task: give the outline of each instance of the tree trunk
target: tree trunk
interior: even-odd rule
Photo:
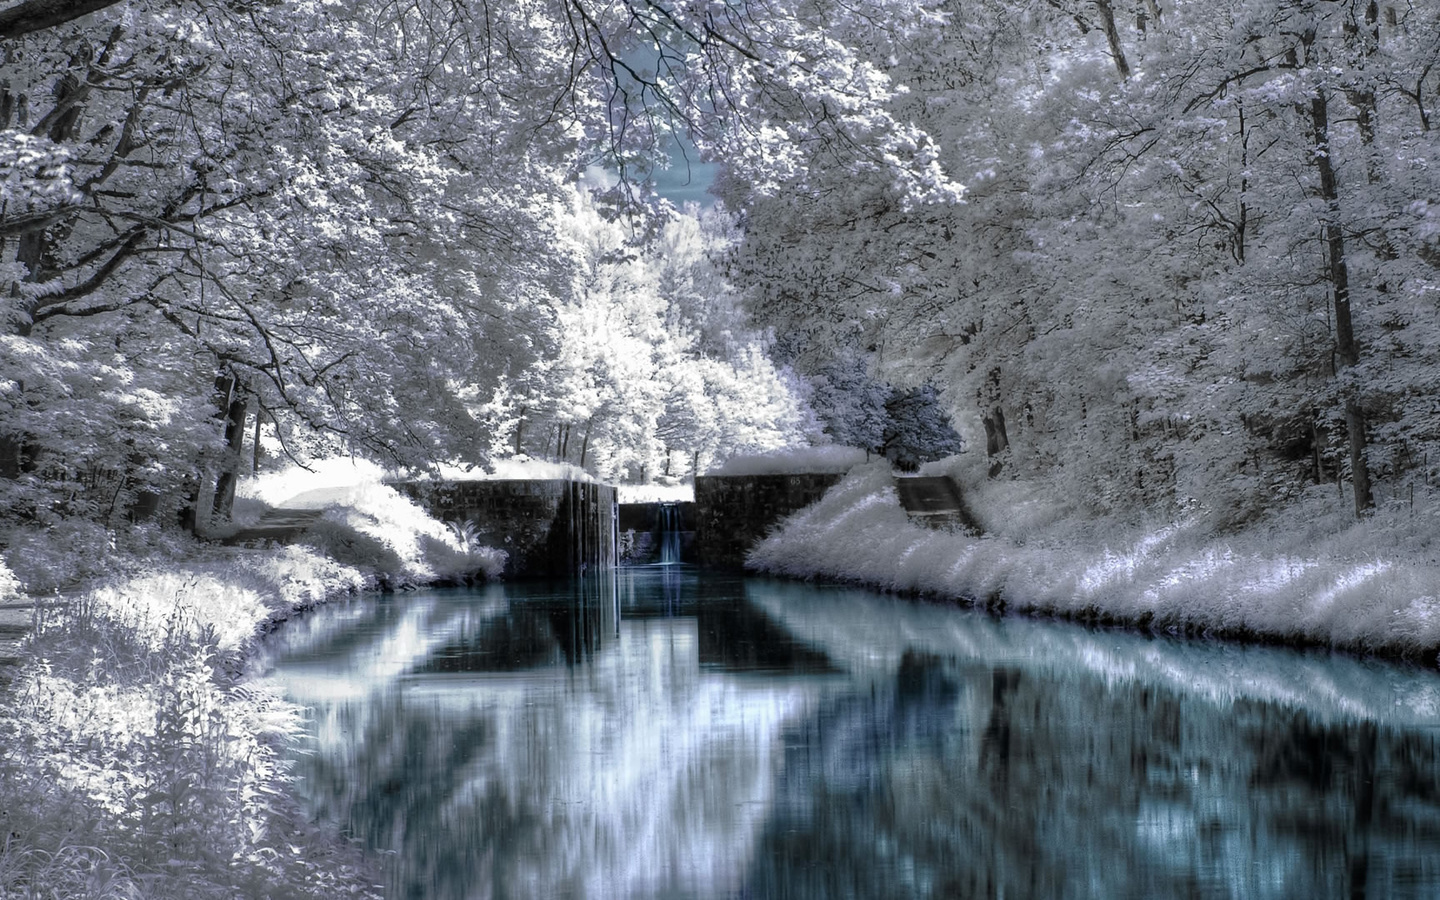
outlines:
[[[1004,451],[1008,446],[1008,436],[1002,409],[996,405],[991,416],[981,417],[986,432],[987,456],[994,456]]]
[[[26,0],[0,12],[0,40],[11,40],[33,32],[53,28],[107,7],[118,4],[121,0]]]
[[[257,408],[255,419],[252,453],[252,476],[258,475],[262,453],[261,446],[263,407]]]
[[[1249,173],[1251,160],[1249,150],[1250,133],[1248,129],[1243,103],[1237,100],[1236,105],[1241,151],[1241,165],[1242,171],[1236,218],[1232,231],[1233,235],[1232,250],[1233,256],[1238,264],[1244,265],[1246,258],[1246,245],[1248,226],[1248,204],[1245,198],[1249,195],[1250,186]]]
[[[1118,73],[1123,80],[1128,80],[1131,73],[1115,20],[1115,14],[1110,0],[1094,0],[1094,4],[1100,15],[1103,29]]]
[[[1381,182],[1382,174],[1380,161],[1375,148],[1377,108],[1377,99],[1373,84],[1366,82],[1362,65],[1360,77],[1361,81],[1347,89],[1346,94],[1355,110],[1355,122],[1366,156],[1367,183],[1374,184]],[[1362,22],[1347,21],[1344,26],[1347,40],[1356,58],[1369,61],[1379,49],[1379,11],[1377,3],[1371,0],[1366,7]]]
[[[24,441],[13,434],[0,434],[0,478],[12,479],[18,479],[23,472],[24,446]]]
[[[210,510],[212,524],[227,522],[231,517],[243,446],[249,399],[243,385],[234,375],[217,377],[217,400],[225,423],[224,434],[227,451],[221,465]]]
[[[1328,98],[1322,90],[1311,99],[1310,112],[1315,138],[1315,161],[1320,178],[1321,195],[1326,204],[1326,212],[1322,227],[1322,240],[1327,250],[1326,279],[1332,289],[1336,339],[1336,375],[1341,378],[1351,466],[1356,517],[1366,517],[1375,506],[1366,457],[1365,418],[1359,399],[1359,385],[1348,381],[1347,373],[1359,363],[1360,350],[1354,334],[1347,258],[1343,233],[1339,223],[1340,215],[1338,189],[1328,138]]]

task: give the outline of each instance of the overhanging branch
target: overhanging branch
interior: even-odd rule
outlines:
[[[118,4],[121,0],[27,0],[0,12],[0,40],[11,40],[33,32],[53,28],[102,9]]]

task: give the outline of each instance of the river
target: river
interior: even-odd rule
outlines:
[[[318,610],[272,634],[259,658],[266,677],[311,711],[309,744],[295,759],[296,786],[309,809],[384,855],[388,894],[396,898],[929,898],[1440,897],[1440,673],[1335,654],[1175,639],[989,614],[850,589],[705,574],[673,566],[635,569],[561,585],[513,584],[365,597]]]

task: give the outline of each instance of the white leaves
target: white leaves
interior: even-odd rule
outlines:
[[[749,326],[739,297],[720,270],[718,259],[735,241],[734,222],[721,210],[662,213],[654,224],[610,216],[584,183],[554,207],[559,268],[538,355],[519,378],[505,377],[493,389],[479,383],[467,392],[478,416],[514,441],[507,450],[583,461],[608,479],[672,469],[679,474],[672,450],[686,456],[684,471],[726,453],[785,445],[797,439],[803,407],[791,385],[766,357],[764,336]]]
[[[70,151],[48,139],[12,129],[0,130],[0,222],[19,217],[24,214],[80,202],[82,196],[73,183]]]

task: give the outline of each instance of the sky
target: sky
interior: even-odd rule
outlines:
[[[683,156],[678,142],[673,145],[671,153],[672,164],[670,169],[655,172],[656,191],[663,196],[680,208],[687,202],[693,202],[705,207],[712,206],[716,199],[707,192],[717,173],[718,165],[711,163],[701,163],[698,151],[691,145]]]

